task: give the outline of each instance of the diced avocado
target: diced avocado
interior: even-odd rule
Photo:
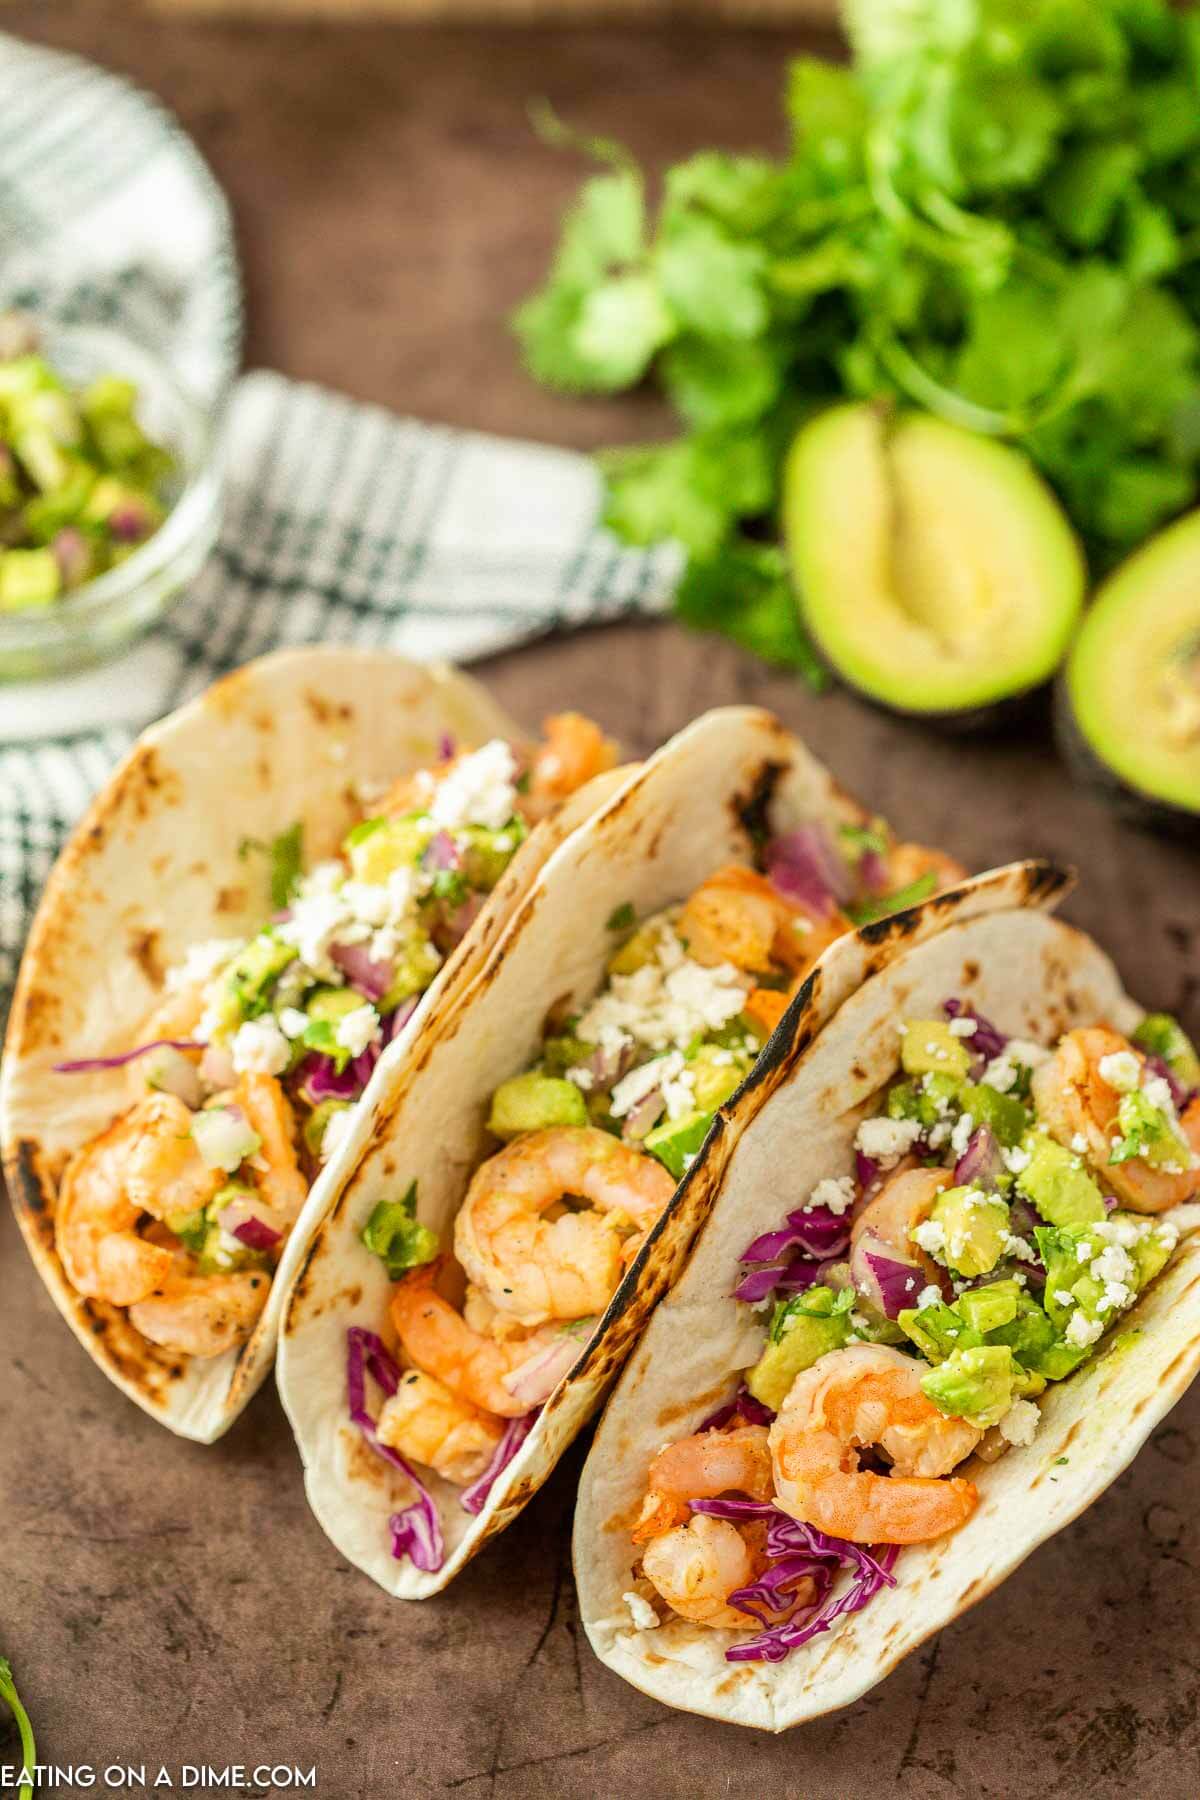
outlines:
[[[544,1071],[551,1075],[562,1076],[568,1069],[580,1067],[589,1063],[596,1050],[596,1045],[584,1041],[569,1033],[546,1038],[543,1043],[541,1060]]]
[[[1041,1132],[1031,1132],[1023,1141],[1022,1147],[1030,1156],[1029,1164],[1017,1175],[1017,1186],[1049,1224],[1064,1226],[1098,1221],[1105,1217],[1102,1192],[1086,1170],[1078,1156]]]
[[[841,1348],[849,1335],[848,1309],[828,1288],[814,1287],[779,1307],[773,1320],[770,1339],[759,1361],[745,1378],[749,1392],[764,1405],[778,1411],[798,1374],[829,1352]]]
[[[0,553],[0,611],[18,611],[47,605],[56,599],[62,588],[62,579],[57,560],[52,550],[44,549],[10,549]]]
[[[784,536],[805,620],[831,663],[855,688],[882,703],[925,716],[968,712],[1041,685],[1061,662],[1082,610],[1085,587],[1084,560],[1063,511],[1028,459],[1020,451],[920,413],[888,413],[869,402],[828,408],[799,431],[784,472]]]
[[[441,966],[442,956],[426,933],[414,929],[407,937],[401,950],[394,959],[392,981],[387,991],[376,1004],[380,1013],[387,1013],[415,994],[423,993],[429,986]]]
[[[437,1232],[416,1220],[417,1185],[414,1181],[399,1201],[378,1201],[361,1232],[361,1241],[366,1249],[383,1261],[390,1279],[397,1280],[409,1269],[430,1262],[438,1254],[439,1240]]]
[[[946,1022],[936,1020],[910,1020],[905,1023],[901,1045],[901,1064],[908,1075],[938,1074],[946,1075],[960,1081],[965,1079],[971,1067],[971,1055],[964,1040],[952,1033]]]
[[[1189,1089],[1200,1086],[1200,1058],[1186,1033],[1173,1017],[1165,1013],[1147,1014],[1132,1035],[1133,1042],[1164,1062],[1180,1082]]]
[[[498,832],[475,826],[467,829],[463,872],[470,888],[477,891],[490,892],[500,879],[526,834],[525,822],[515,816]]]
[[[898,1323],[902,1330],[928,1360],[936,1364],[948,1357],[957,1349],[977,1345],[982,1342],[981,1336],[955,1308],[939,1302],[919,1309],[902,1309],[898,1316]]]
[[[659,938],[657,928],[643,926],[610,956],[607,965],[608,974],[629,975],[655,961]]]
[[[263,1253],[241,1244],[223,1231],[217,1221],[226,1207],[236,1200],[256,1197],[256,1190],[245,1182],[229,1181],[220,1188],[209,1204],[208,1213],[209,1224],[198,1254],[199,1271],[205,1274],[269,1267],[269,1258]]]
[[[384,885],[391,874],[416,863],[428,845],[435,828],[428,815],[410,814],[401,817],[366,821],[347,836],[345,846],[354,880],[373,885]]]
[[[981,1345],[956,1350],[940,1364],[926,1373],[921,1380],[922,1391],[945,1414],[965,1418],[985,1430],[997,1423],[1011,1407],[1016,1373],[1012,1351],[1006,1345]]]
[[[219,1007],[222,1026],[231,1026],[266,1010],[268,989],[281,972],[295,959],[298,950],[267,930],[255,937],[236,956],[226,971],[221,984]]]
[[[1014,1094],[1001,1092],[985,1083],[964,1085],[961,1091],[962,1111],[970,1113],[976,1126],[987,1126],[1002,1146],[1010,1148],[1020,1144],[1031,1122],[1030,1112]]]
[[[53,368],[42,355],[33,352],[0,362],[0,404],[11,411],[12,403],[24,396],[42,389],[62,391],[63,383]]]
[[[698,1050],[688,1063],[687,1068],[692,1077],[697,1110],[712,1113],[736,1091],[750,1065],[749,1058],[712,1046],[705,1045]]]
[[[1035,1398],[1044,1392],[1047,1386],[1047,1378],[1043,1375],[1026,1368],[1017,1361],[1013,1362],[1014,1381],[1012,1392],[1014,1400]]]
[[[206,1210],[202,1208],[191,1211],[167,1213],[163,1221],[169,1230],[193,1253],[199,1253],[203,1247],[208,1233],[210,1222]]]
[[[1174,1245],[1170,1239],[1164,1240],[1152,1224],[1151,1229],[1137,1239],[1128,1251],[1136,1268],[1136,1289],[1140,1292],[1160,1273],[1170,1259]],[[1129,1219],[1131,1215],[1113,1214],[1113,1220]]]
[[[1134,1159],[1142,1159],[1154,1166],[1177,1171],[1189,1168],[1192,1152],[1165,1111],[1152,1103],[1143,1089],[1137,1089],[1122,1095],[1118,1109],[1118,1136],[1113,1140],[1109,1152],[1109,1163],[1116,1164]]]
[[[40,493],[26,503],[22,510],[22,520],[30,536],[39,544],[49,544],[57,532],[74,521],[88,498],[95,479],[94,471],[81,461],[69,465],[64,483],[50,492]]]
[[[328,1099],[319,1103],[308,1116],[303,1127],[303,1136],[306,1147],[314,1158],[320,1158],[326,1128],[334,1114],[349,1110],[349,1103],[335,1099]]]
[[[315,988],[306,999],[304,1009],[311,1020],[325,1021],[335,1024],[367,1003],[361,993],[352,987],[327,987]]]
[[[138,391],[133,381],[114,375],[107,375],[95,379],[79,396],[78,405],[83,416],[90,424],[102,418],[132,416]]]
[[[941,1073],[896,1082],[889,1091],[886,1106],[887,1115],[894,1119],[914,1119],[928,1129],[959,1107],[963,1086],[955,1077]]]
[[[589,1122],[584,1094],[573,1082],[535,1072],[528,1072],[505,1081],[494,1091],[487,1129],[497,1137],[508,1139],[521,1133],[557,1126],[586,1126]]]
[[[958,1296],[954,1306],[970,1326],[983,1335],[990,1333],[1016,1319],[1021,1290],[1014,1280],[1001,1280],[976,1289],[969,1290]]]
[[[677,1180],[681,1180],[701,1147],[712,1123],[712,1112],[693,1110],[676,1119],[664,1121],[648,1132],[643,1142],[644,1149],[658,1159]]]
[[[945,1245],[940,1258],[960,1276],[973,1277],[989,1272],[1003,1256],[1009,1231],[1010,1211],[1004,1201],[969,1185],[944,1189],[935,1200],[929,1217],[943,1228]]]
[[[897,1320],[889,1319],[883,1311],[862,1295],[856,1295],[852,1325],[854,1339],[873,1344],[893,1345],[905,1343],[905,1335]]]

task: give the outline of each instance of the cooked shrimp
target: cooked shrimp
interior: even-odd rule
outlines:
[[[77,1153],[68,1164],[61,1182],[55,1216],[56,1245],[68,1280],[79,1294],[124,1307],[154,1292],[170,1271],[173,1256],[168,1249],[148,1243],[135,1232],[142,1209],[128,1198],[125,1179],[129,1154],[139,1135],[141,1106],[135,1106]]]
[[[258,1270],[200,1274],[195,1259],[181,1250],[172,1260],[173,1266],[159,1290],[129,1307],[129,1320],[146,1339],[172,1351],[201,1359],[216,1357],[248,1340],[266,1302],[271,1278]]]
[[[134,1108],[139,1127],[127,1161],[125,1177],[127,1196],[133,1205],[160,1221],[173,1214],[186,1214],[205,1208],[226,1179],[221,1170],[209,1168],[201,1157],[192,1134],[193,1113],[175,1095],[157,1092]]]
[[[1200,1188],[1200,1168],[1171,1173],[1137,1157],[1119,1164],[1109,1164],[1109,1153],[1117,1125],[1121,1094],[1100,1076],[1099,1065],[1103,1057],[1135,1049],[1125,1037],[1106,1026],[1073,1029],[1064,1036],[1054,1054],[1033,1073],[1032,1095],[1038,1120],[1059,1143],[1075,1149],[1078,1136],[1086,1140],[1086,1153],[1101,1173],[1103,1184],[1135,1212],[1156,1213],[1191,1199]],[[1179,1121],[1192,1151],[1200,1151],[1200,1103],[1192,1101]]]
[[[622,1267],[622,1227],[644,1235],[659,1217],[674,1192],[675,1181],[661,1164],[594,1127],[551,1127],[520,1136],[478,1168],[455,1222],[455,1254],[470,1279],[498,1309],[529,1325],[602,1313],[619,1284]],[[542,1216],[570,1195],[588,1202],[589,1211],[564,1211],[552,1220]]]
[[[850,922],[836,909],[828,916],[819,916],[786,899],[765,876],[739,863],[721,867],[691,894],[676,927],[692,958],[708,967],[727,962],[746,972],[761,973],[778,966],[796,974],[806,971],[827,946],[850,929]]]
[[[936,877],[938,891],[955,886],[968,879],[969,872],[960,862],[942,852],[913,842],[902,842],[892,846],[886,858],[889,883],[893,889],[904,888],[931,871]]]
[[[473,1330],[462,1315],[436,1291],[436,1279],[448,1260],[443,1256],[406,1273],[393,1292],[390,1313],[405,1356],[417,1368],[437,1378],[456,1395],[482,1411],[505,1417],[517,1417],[529,1410],[529,1401],[516,1399],[504,1381],[560,1335],[556,1330],[534,1332],[502,1342]]]
[[[754,988],[747,998],[743,1011],[750,1018],[769,1036],[773,1032],[786,1009],[791,997],[790,992],[765,988]]]
[[[838,1537],[862,1543],[901,1544],[925,1541],[958,1529],[974,1510],[978,1497],[974,1483],[962,1478],[939,1479],[971,1453],[983,1435],[975,1425],[942,1414],[920,1390],[922,1364],[890,1348],[856,1344],[825,1355],[797,1377],[769,1433],[778,1506],[796,1518]],[[858,1448],[877,1445],[894,1464],[888,1477],[858,1470]]]
[[[763,1565],[735,1522],[697,1513],[687,1521],[653,1538],[644,1551],[642,1567],[644,1575],[675,1613],[686,1619],[711,1627],[745,1629],[758,1626],[755,1618],[727,1604],[729,1595],[753,1581]]]
[[[446,1480],[466,1486],[484,1472],[504,1432],[500,1419],[465,1402],[431,1374],[414,1369],[403,1372],[397,1392],[384,1403],[376,1430],[379,1439],[405,1457],[428,1466]]]
[[[295,1144],[296,1130],[292,1108],[278,1080],[267,1074],[247,1073],[241,1077],[234,1091],[235,1102],[241,1107],[250,1126],[261,1139],[260,1149],[250,1161],[256,1175],[256,1183],[266,1202],[287,1227],[294,1223],[307,1197],[308,1186],[299,1166]]]
[[[928,1169],[910,1166],[898,1168],[886,1178],[882,1187],[858,1212],[851,1227],[852,1247],[868,1230],[893,1248],[902,1259],[918,1262],[929,1283],[942,1286],[947,1273],[913,1243],[911,1233],[929,1214],[939,1192],[953,1184],[953,1171],[948,1169]]]
[[[760,1501],[771,1498],[773,1490],[772,1466],[766,1426],[748,1425],[730,1431],[712,1430],[696,1433],[666,1446],[651,1463],[642,1511],[631,1533],[635,1542],[645,1542],[689,1517],[688,1500],[696,1498],[713,1498],[728,1492],[740,1492]]]
[[[577,711],[548,716],[543,722],[544,742],[534,756],[527,793],[520,798],[520,810],[531,822],[541,818],[557,803],[596,776],[615,767],[618,755],[617,746],[604,736],[598,725]]]

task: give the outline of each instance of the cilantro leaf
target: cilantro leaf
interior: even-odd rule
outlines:
[[[277,911],[287,907],[298,885],[302,871],[303,851],[303,823],[298,821],[274,839],[269,846],[271,900]]]
[[[664,224],[664,237],[657,251],[657,270],[663,298],[681,326],[703,337],[750,339],[762,332],[768,322],[767,303],[761,287],[766,258],[761,247],[732,239],[714,222],[695,215],[671,213]]]
[[[708,560],[693,560],[688,566],[677,594],[677,608],[681,619],[699,629],[720,632],[767,661],[796,669],[815,692],[829,686],[828,676],[802,626],[783,551],[774,546],[737,539]]]

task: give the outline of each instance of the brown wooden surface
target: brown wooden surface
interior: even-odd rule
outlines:
[[[341,1562],[306,1510],[291,1440],[274,1395],[265,1392],[224,1443],[208,1450],[173,1441],[117,1395],[75,1346],[36,1280],[5,1209],[0,1228],[0,1648],[17,1663],[47,1761],[319,1765],[321,1794],[340,1800],[448,1793],[481,1800],[536,1796],[906,1796],[1190,1796],[1198,1793],[1200,1395],[1184,1402],[1106,1498],[990,1598],[852,1710],[774,1741],[663,1710],[597,1665],[578,1626],[567,1552],[578,1447],[516,1527],[440,1599],[415,1608],[392,1603]],[[569,404],[536,391],[520,374],[502,319],[541,270],[574,168],[532,143],[521,111],[528,95],[545,91],[583,128],[619,132],[657,163],[704,141],[747,147],[774,133],[784,44],[749,34],[416,32],[381,28],[172,26],[97,6],[15,4],[2,15],[10,29],[89,53],[157,89],[196,136],[234,200],[249,289],[250,358],[424,416],[586,446],[665,425],[650,401]],[[533,722],[551,707],[584,706],[640,751],[710,704],[748,698],[777,708],[849,784],[908,832],[942,842],[977,867],[1031,851],[1075,860],[1084,878],[1068,912],[1110,946],[1132,991],[1200,1026],[1195,856],[1116,827],[1106,810],[1071,786],[1036,727],[997,742],[948,743],[835,696],[820,701],[726,646],[661,625],[588,633],[494,660],[483,669],[502,701]]]

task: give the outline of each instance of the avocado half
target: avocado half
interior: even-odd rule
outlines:
[[[1200,836],[1200,511],[1165,529],[1123,564],[1100,589],[1071,650],[1056,696],[1056,724],[1063,751],[1077,771],[1102,789],[1121,811],[1136,822]]]
[[[869,699],[901,712],[947,723],[972,724],[992,719],[995,705],[1026,694],[1048,680],[1061,661],[1082,610],[1086,576],[1081,549],[1058,503],[1026,458],[1016,450],[919,413],[899,413],[865,402],[832,407],[802,429],[789,452],[784,481],[784,535],[804,618],[823,655],[842,678]]]

